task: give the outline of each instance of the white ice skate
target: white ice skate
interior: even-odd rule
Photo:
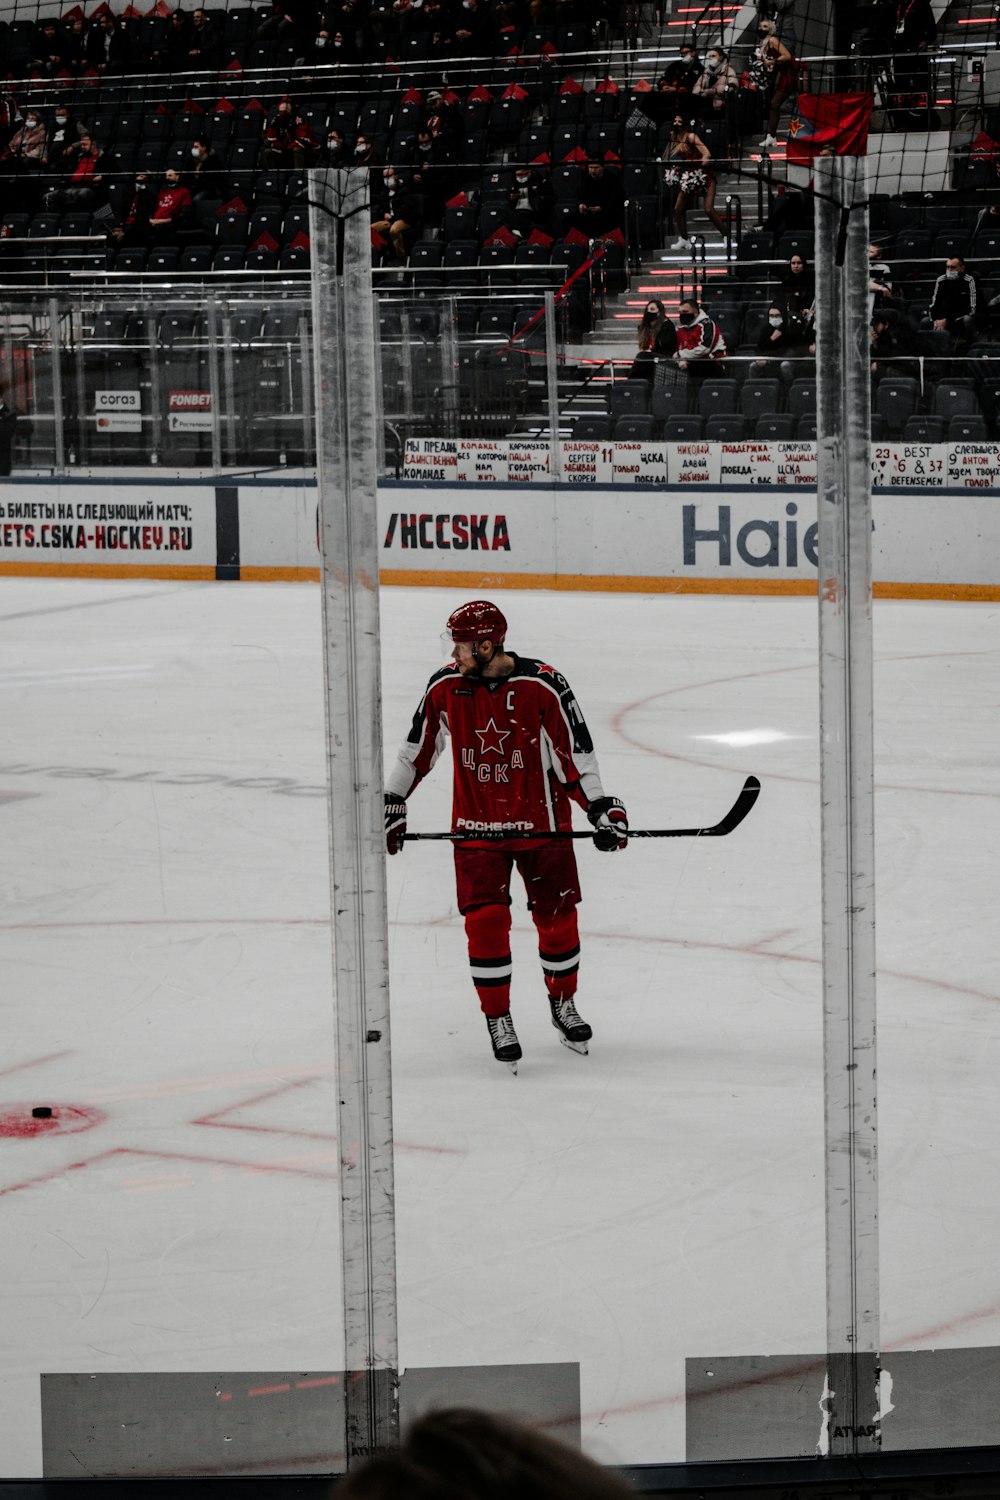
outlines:
[[[551,999],[550,1003],[553,1026],[559,1031],[562,1044],[571,1050],[584,1055],[588,1054],[588,1043],[593,1034],[592,1029],[580,1016],[572,999]]]
[[[497,1017],[486,1016],[486,1021],[492,1044],[494,1056],[497,1060],[506,1064],[516,1076],[517,1064],[523,1055],[509,1011]]]

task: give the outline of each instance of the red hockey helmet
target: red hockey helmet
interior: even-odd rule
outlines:
[[[504,644],[507,628],[506,619],[496,605],[486,600],[476,600],[462,605],[449,616],[443,639],[452,643],[463,642],[477,643],[489,639],[498,650]]]

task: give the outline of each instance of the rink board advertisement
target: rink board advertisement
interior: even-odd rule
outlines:
[[[0,572],[88,574],[106,571],[143,573],[147,576],[181,576],[198,567],[215,575],[218,548],[214,489],[192,484],[152,487],[139,480],[129,485],[82,482],[20,483],[13,479],[0,486]]]
[[[381,483],[378,500],[382,582],[393,584],[609,590],[807,593],[817,587],[815,444],[561,444],[562,482],[552,482],[548,444],[421,439],[409,446],[405,478]],[[318,578],[317,493],[311,476],[287,474],[276,480],[149,478],[12,479],[0,487],[0,573],[295,580]],[[873,572],[878,591],[926,597],[1000,598],[1000,458],[994,445],[909,444],[873,447]]]

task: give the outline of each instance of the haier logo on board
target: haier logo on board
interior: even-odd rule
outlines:
[[[383,545],[387,550],[395,544],[404,549],[511,551],[506,515],[501,514],[470,515],[446,513],[391,513]]]
[[[799,548],[804,559],[815,567],[818,563],[817,545],[818,527],[812,522],[799,539],[797,516],[798,506],[792,501],[785,506],[786,521],[754,519],[743,524],[733,537],[730,505],[718,505],[717,522],[713,527],[697,527],[696,520],[698,506],[685,504],[682,508],[683,562],[685,566],[732,566],[734,539],[738,559],[753,568],[781,567],[798,568],[800,559]]]

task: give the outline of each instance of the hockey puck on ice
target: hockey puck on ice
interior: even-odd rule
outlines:
[[[55,1106],[31,1106],[25,1103],[0,1108],[0,1139],[29,1139],[43,1136],[73,1134],[88,1130],[104,1122],[106,1116],[103,1111],[90,1106],[65,1104]]]

